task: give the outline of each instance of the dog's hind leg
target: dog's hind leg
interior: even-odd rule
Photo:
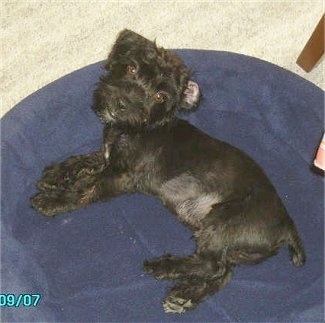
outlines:
[[[144,266],[144,271],[149,274],[153,275],[157,280],[168,279],[185,279],[197,277],[210,279],[221,276],[224,274],[226,267],[226,249],[218,254],[200,255],[196,254],[185,257],[181,257],[170,255],[165,255],[155,259],[145,261]]]
[[[215,278],[210,279],[198,278],[190,278],[185,280],[181,280],[179,283],[172,287],[164,301],[163,305],[165,312],[170,313],[184,313],[184,312],[195,308],[197,305],[208,297],[213,295],[226,285],[230,280],[232,275],[232,271],[231,267],[227,267],[222,276]]]
[[[284,245],[288,247],[293,264],[297,266],[303,265],[305,260],[305,255],[302,243],[299,237],[294,224],[276,193],[270,190],[258,190],[244,197],[226,201],[215,205],[210,212],[202,221],[202,227],[195,234],[196,241],[198,246],[197,252],[202,253],[213,252],[220,249],[220,246],[227,246],[227,261],[233,265],[244,264],[252,264],[259,263],[272,256],[276,255],[280,247]]]
[[[289,237],[286,242],[288,247],[290,257],[292,261],[292,263],[296,266],[301,266],[305,263],[306,259],[304,248],[300,238],[295,228],[296,227],[292,227],[290,232]]]

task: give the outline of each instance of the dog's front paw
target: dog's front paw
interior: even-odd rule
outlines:
[[[83,202],[83,196],[80,197],[79,201],[76,201],[74,194],[70,192],[51,191],[49,192],[43,192],[39,193],[32,197],[30,201],[33,208],[40,213],[44,215],[49,217],[54,216],[58,214],[68,212],[73,210],[81,206]]]
[[[56,190],[57,189],[61,187],[64,187],[69,180],[69,174],[63,164],[54,164],[45,168],[43,172],[42,177],[37,183],[37,187],[42,191]]]
[[[42,177],[37,183],[37,187],[42,191],[51,191],[65,189],[70,186],[74,184],[81,178],[85,176],[94,175],[102,172],[107,165],[101,152],[97,152],[92,154],[77,156],[73,156],[69,158],[65,161],[59,164],[54,164],[49,166],[44,169]]]
[[[97,178],[96,176],[84,176],[77,180],[66,188],[62,188],[55,190],[46,191],[42,191],[31,198],[31,206],[36,210],[44,215],[49,216],[53,216],[60,213],[70,212],[81,207],[83,207],[98,200],[99,196],[96,184]]]
[[[39,193],[32,197],[30,201],[33,208],[40,213],[46,216],[53,216],[57,214],[58,213],[57,209],[58,201],[58,197],[53,195],[52,193],[51,195],[44,193]]]

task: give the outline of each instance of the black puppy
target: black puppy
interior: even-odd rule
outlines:
[[[48,167],[38,185],[41,192],[31,199],[33,207],[45,215],[51,216],[76,209],[97,201],[102,201],[124,193],[140,192],[157,197],[186,225],[193,229],[197,246],[194,254],[186,257],[167,255],[145,262],[144,270],[156,278],[177,280],[177,284],[170,290],[163,304],[165,312],[181,313],[193,308],[204,299],[218,291],[230,280],[233,267],[239,264],[256,264],[276,254],[281,245],[287,245],[293,265],[300,266],[305,262],[304,250],[294,224],[274,188],[262,170],[253,160],[238,149],[205,134],[187,122],[175,117],[176,110],[195,108],[200,98],[198,85],[190,80],[191,74],[178,57],[127,29],[120,34],[109,56],[106,67],[109,71],[101,80],[95,95],[94,110],[107,125],[104,134],[104,149],[88,155],[70,158],[65,162]]]

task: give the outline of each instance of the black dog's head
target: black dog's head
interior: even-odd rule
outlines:
[[[108,73],[102,77],[99,85],[94,95],[94,110],[105,123],[130,127],[153,127],[163,125],[172,120],[177,110],[182,109],[189,110],[196,107],[200,98],[199,86],[191,79],[191,72],[183,63],[180,58],[170,51],[157,47],[156,44],[129,30],[124,30],[119,35],[112,49],[105,66]]]

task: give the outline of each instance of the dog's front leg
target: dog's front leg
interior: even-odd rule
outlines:
[[[58,214],[72,211],[98,201],[103,201],[121,194],[131,192],[133,191],[132,183],[133,182],[127,179],[132,177],[125,174],[119,174],[115,175],[108,171],[93,175],[89,174],[79,178],[69,186],[55,190],[42,191],[31,198],[31,204],[34,209],[46,216],[54,216]]]
[[[81,178],[87,175],[92,175],[102,172],[106,165],[104,158],[103,151],[100,151],[84,155],[73,156],[62,162],[53,164],[45,168],[43,172],[42,177],[37,183],[37,187],[42,191],[49,191],[68,188]]]
[[[106,125],[103,131],[103,146],[102,148],[105,166],[106,167],[109,165],[109,161],[111,153],[111,150],[114,144],[118,139],[122,133],[122,130],[118,128],[108,125]]]
[[[37,183],[37,186],[40,190],[45,191],[61,189],[65,189],[77,181],[85,176],[97,174],[101,172],[109,166],[109,160],[112,147],[122,133],[122,131],[114,127],[106,126],[103,135],[103,145],[101,150],[99,151],[83,155],[73,156],[60,163],[55,163],[45,168],[43,172],[42,177]]]

